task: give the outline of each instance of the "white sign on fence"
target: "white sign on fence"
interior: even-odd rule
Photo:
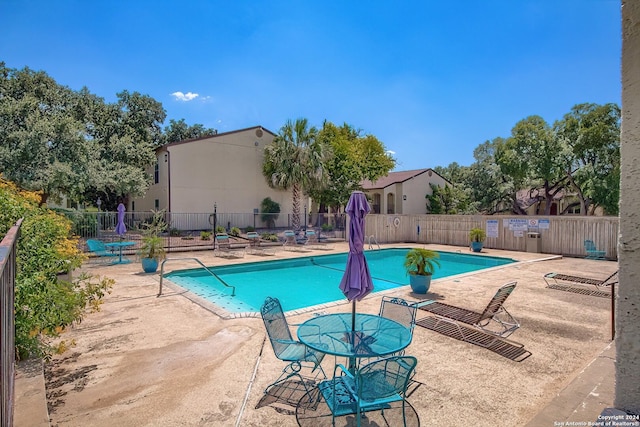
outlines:
[[[486,229],[487,237],[494,238],[498,238],[499,236],[499,224],[497,219],[495,220],[487,220],[486,223]]]

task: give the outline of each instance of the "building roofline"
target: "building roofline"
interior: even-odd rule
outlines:
[[[221,133],[217,133],[213,135],[209,135],[196,138],[173,142],[166,144],[156,149],[161,151],[164,148],[198,141],[207,139],[220,137],[225,136],[236,133],[244,132],[249,130],[258,129],[271,134],[275,137],[276,135],[275,133],[267,129],[262,126],[261,125],[235,130]]]
[[[376,182],[371,182],[367,180],[363,182],[370,182],[370,187],[365,188],[364,184],[363,187],[366,191],[384,189],[388,187],[399,183],[403,183],[411,179],[421,175],[430,171],[438,176],[450,184],[448,180],[439,174],[431,168],[425,168],[423,169],[418,169],[412,170],[391,172],[384,177],[379,178]],[[386,178],[395,174],[405,176],[407,176],[403,179],[392,180],[383,185],[376,186],[375,184],[380,181],[385,182],[385,178]]]

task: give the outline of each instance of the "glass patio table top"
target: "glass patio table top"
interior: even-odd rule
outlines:
[[[356,313],[355,318],[355,328],[352,332],[352,313],[339,313],[318,316],[310,319],[301,324],[297,330],[298,339],[310,348],[332,355],[352,358],[364,358],[384,356],[401,351],[411,343],[412,334],[410,329],[395,321],[376,315]]]

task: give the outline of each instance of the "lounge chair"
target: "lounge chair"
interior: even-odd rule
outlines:
[[[215,244],[214,255],[219,256],[244,257],[247,248],[247,244],[243,243],[236,243],[232,242],[230,236],[225,233],[217,233],[215,239]]]
[[[437,322],[446,322],[456,326],[460,334],[464,340],[484,346],[489,346],[492,342],[476,342],[473,338],[473,334],[465,333],[466,324],[481,331],[499,338],[506,338],[521,326],[514,317],[502,306],[508,297],[516,287],[516,282],[511,282],[501,286],[482,312],[478,312],[467,309],[429,300],[418,303],[419,309],[426,311],[435,315]]]
[[[275,255],[275,246],[279,246],[280,244],[272,242],[262,242],[261,237],[257,232],[247,232],[246,238],[248,239],[249,243],[248,250],[252,253],[258,255]]]
[[[306,239],[302,238],[302,239],[298,237],[296,233],[292,230],[285,230],[283,233],[284,242],[282,247],[286,250],[300,250],[306,243]]]
[[[324,380],[326,376],[320,364],[326,354],[312,349],[300,342],[293,339],[285,316],[281,304],[277,298],[267,297],[261,308],[261,315],[275,355],[278,359],[289,363],[284,368],[279,378],[265,389],[265,394],[273,387],[281,384],[293,377],[297,377],[308,393],[310,391],[308,382],[300,373],[302,367],[307,367],[311,368],[311,373],[316,372],[314,381],[320,374]]]
[[[99,240],[93,239],[88,239],[86,242],[89,250],[91,254],[95,256],[98,262],[104,262],[108,263],[110,259],[111,261],[115,260],[114,257],[118,257],[118,253],[113,250],[106,247],[105,243]]]
[[[374,361],[353,372],[340,364],[336,365],[333,378],[322,382],[317,386],[332,414],[332,424],[335,425],[335,418],[351,414],[356,414],[356,425],[360,427],[364,412],[372,411],[384,411],[390,409],[393,402],[402,402],[403,425],[406,426],[406,396],[411,377],[417,363],[417,358],[410,356],[392,356]],[[299,413],[295,414],[299,419]]]
[[[586,255],[586,259],[604,260],[606,255],[606,251],[602,250],[598,250],[595,244],[592,240],[586,239],[584,243]]]
[[[595,286],[596,290],[602,290],[606,288],[610,289],[611,286],[618,283],[618,270],[617,270],[605,279],[598,279],[579,276],[562,274],[554,272],[551,272],[544,275],[544,279],[547,284],[547,287],[552,288],[556,288],[568,285],[570,286],[578,284],[577,285]]]
[[[305,233],[306,240],[305,245],[306,246],[318,249],[331,249],[331,246],[325,241],[320,240],[319,236],[313,229],[308,229]]]

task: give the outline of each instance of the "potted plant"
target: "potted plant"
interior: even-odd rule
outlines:
[[[486,235],[484,229],[480,228],[472,228],[469,233],[470,243],[471,241],[471,247],[474,252],[481,252]]]
[[[164,211],[152,211],[153,215],[151,221],[143,224],[141,246],[139,252],[143,269],[147,273],[152,273],[157,271],[159,261],[165,258],[164,241],[160,234],[166,230],[167,226],[164,220]]]
[[[441,266],[438,260],[439,256],[438,252],[432,250],[421,248],[412,248],[407,253],[405,257],[404,267],[409,275],[411,288],[414,293],[425,294],[428,290],[430,286],[432,275],[434,273],[436,266]]]

